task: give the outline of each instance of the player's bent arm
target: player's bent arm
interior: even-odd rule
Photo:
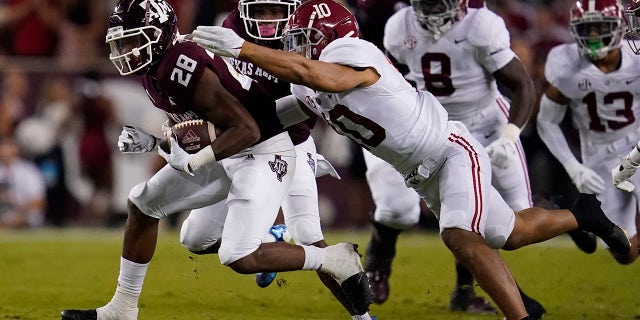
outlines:
[[[511,99],[511,106],[509,116],[509,122],[520,128],[524,127],[527,123],[532,112],[536,99],[536,94],[534,85],[524,66],[518,58],[513,58],[510,62],[493,73],[495,80],[508,88],[509,88],[512,94]]]
[[[221,132],[211,144],[211,148],[214,154],[216,160],[224,159],[241,151],[257,142],[260,138],[260,132],[257,124],[252,117],[237,98],[236,98],[222,86],[217,75],[211,69],[206,69],[202,77],[195,90],[192,109],[201,116],[215,125]]]
[[[296,53],[272,49],[258,45],[245,41],[240,52],[239,58],[251,62],[265,70],[269,73],[288,82],[303,85],[318,91],[335,93],[347,91],[359,87],[365,87],[373,84],[378,80],[379,75],[373,68],[357,69],[334,63],[329,63],[316,60],[310,60]]]
[[[540,99],[540,109],[537,116],[537,129],[540,137],[554,156],[563,164],[574,163],[578,162],[571,151],[564,135],[560,127],[560,125],[566,113],[568,100],[555,86],[550,85]]]

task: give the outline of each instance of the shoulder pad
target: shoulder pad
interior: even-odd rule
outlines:
[[[383,44],[386,50],[393,54],[396,50],[396,48],[403,46],[406,30],[406,21],[405,17],[409,14],[413,15],[413,10],[410,6],[402,9],[397,12],[388,19],[385,25],[384,31]],[[408,19],[412,22],[414,20]]]
[[[470,19],[468,27],[468,41],[475,46],[480,47],[496,48],[501,47],[510,47],[510,36],[503,19],[492,11],[486,8],[481,8],[477,9],[468,9],[467,15],[465,18]]]
[[[580,56],[577,50],[577,46],[574,44],[562,44],[552,48],[549,52],[546,59],[544,72],[546,80],[553,85],[559,88],[559,80],[572,72],[568,71],[574,69],[579,60]]]
[[[375,53],[380,53],[380,50],[376,46],[369,42],[358,38],[340,38],[330,43],[322,52],[319,58],[321,61],[340,64],[355,67],[366,67],[373,66],[375,61],[374,57]]]

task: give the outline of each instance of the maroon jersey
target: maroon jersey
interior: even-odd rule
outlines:
[[[140,78],[149,98],[156,107],[165,111],[170,119],[176,122],[195,119],[203,119],[202,115],[197,114],[189,108],[193,103],[193,99],[196,87],[206,68],[211,69],[218,77],[221,84],[234,96],[239,100],[256,121],[259,127],[261,136],[259,143],[284,131],[275,110],[275,103],[271,96],[253,80],[236,74],[222,58],[209,53],[193,42],[181,42],[169,47],[158,66]]]
[[[248,76],[257,81],[262,88],[269,93],[274,101],[282,97],[290,95],[290,84],[271,75],[252,63],[237,59],[230,59],[230,62],[237,71]],[[227,16],[222,25],[235,31],[239,36],[248,41],[275,49],[282,49],[283,45],[279,40],[271,41],[260,41],[255,39],[247,34],[238,10],[234,10]],[[307,140],[316,121],[316,116],[314,116],[305,121],[287,128],[289,135],[295,146]]]

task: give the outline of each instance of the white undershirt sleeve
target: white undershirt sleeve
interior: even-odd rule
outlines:
[[[565,116],[567,107],[566,105],[559,104],[553,101],[543,94],[540,103],[540,109],[537,118],[537,128],[539,135],[550,151],[559,161],[565,168],[574,166],[574,165],[579,163],[573,154],[559,125]]]
[[[290,95],[276,100],[276,111],[282,125],[286,128],[292,125],[299,123],[308,119],[309,115],[304,111],[302,106],[298,102],[297,98],[292,95]]]

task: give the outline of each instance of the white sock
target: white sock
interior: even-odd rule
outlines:
[[[118,279],[118,287],[122,289],[125,292],[135,296],[139,296],[142,289],[143,282],[149,265],[149,263],[141,264],[133,262],[121,257],[120,269],[120,273]]]
[[[367,311],[366,313],[365,313],[362,315],[352,315],[352,320],[371,320],[371,318]]]
[[[118,285],[115,293],[110,302],[106,305],[96,309],[98,320],[136,320],[138,312],[138,300],[149,263],[141,264],[133,262],[121,257],[120,272],[118,279]]]
[[[302,246],[305,252],[305,260],[302,270],[318,270],[322,265],[323,253],[322,249],[314,246]]]
[[[123,291],[119,285],[112,299],[107,305],[96,309],[97,315],[97,320],[137,320],[138,310],[137,304],[138,300],[138,295],[132,295]]]

